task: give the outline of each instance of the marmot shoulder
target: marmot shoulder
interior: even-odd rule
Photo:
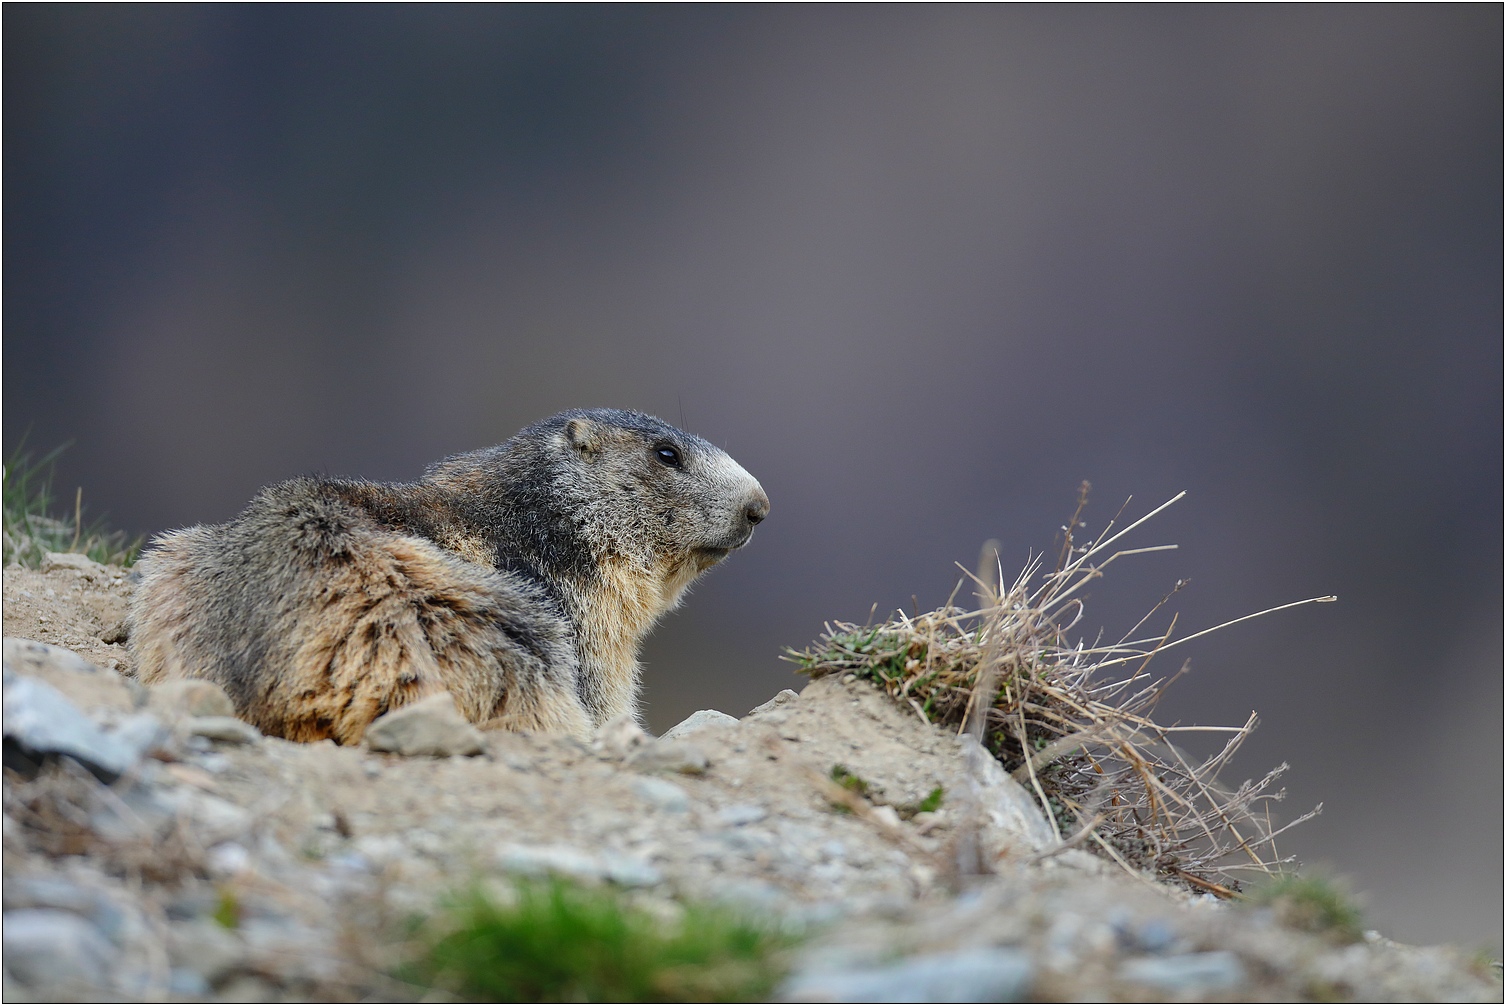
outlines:
[[[173,531],[156,538],[137,566],[143,575],[132,601],[130,637],[142,681],[200,677],[224,686],[242,717],[266,733],[300,741],[358,742],[371,720],[400,705],[446,689],[470,721],[495,727],[585,736],[608,719],[637,712],[639,643],[658,618],[677,605],[693,580],[747,542],[769,508],[761,485],[721,449],[646,414],[603,409],[567,411],[528,427],[501,445],[446,458],[409,484],[303,477],[266,487],[229,523]]]

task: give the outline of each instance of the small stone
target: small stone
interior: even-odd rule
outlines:
[[[278,1001],[277,990],[265,980],[249,975],[240,975],[217,991],[216,1000],[229,1003],[267,1003]]]
[[[662,736],[662,740],[676,739],[701,730],[734,726],[739,722],[737,718],[715,710],[705,709],[694,713],[674,726]]]
[[[799,698],[799,694],[791,689],[786,688],[777,693],[773,698],[757,706],[750,711],[749,715],[755,715],[768,712],[781,707]]]
[[[205,977],[194,971],[182,968],[173,968],[169,970],[167,989],[172,995],[183,998],[196,999],[207,997],[211,988]]]
[[[105,566],[80,553],[62,553],[48,552],[44,554],[40,568],[42,572],[58,570],[69,570],[82,574],[89,579],[111,579],[111,571]]]
[[[0,646],[3,650],[3,666],[6,671],[24,675],[37,675],[46,671],[56,671],[85,674],[97,674],[102,670],[71,650],[59,646],[18,637],[6,637]]]
[[[497,864],[507,871],[531,876],[558,875],[584,881],[608,880],[625,887],[652,886],[662,881],[662,873],[646,861],[624,854],[594,855],[565,845],[546,845],[534,846],[508,843],[499,847],[496,853]]]
[[[185,722],[184,727],[190,736],[200,736],[215,741],[238,745],[254,744],[262,740],[262,735],[256,727],[232,716],[195,716]]]
[[[787,982],[778,995],[785,1002],[876,1003],[927,1002],[956,1003],[979,1002],[1026,1002],[1032,978],[1032,965],[1026,954],[1012,948],[988,948],[955,953],[918,956],[892,965],[859,969],[803,973]]]
[[[83,992],[85,988],[102,989],[106,987],[108,972],[114,956],[114,948],[94,925],[78,915],[54,909],[23,909],[4,913],[0,934],[3,938],[4,965],[6,970],[35,992],[46,995],[50,990]]]
[[[666,736],[640,748],[628,757],[626,764],[636,770],[646,772],[677,772],[682,774],[697,775],[705,772],[709,764],[709,758],[699,746],[689,742],[668,740]]]
[[[128,716],[119,721],[107,733],[140,755],[160,754],[170,757],[174,748],[172,732],[157,718],[149,714],[142,713]]]
[[[366,731],[366,743],[372,750],[395,753],[406,756],[450,757],[456,755],[478,755],[485,750],[481,732],[460,714],[449,692],[441,692],[392,711],[374,721]]]
[[[151,707],[169,713],[199,717],[231,717],[235,715],[234,706],[224,689],[212,682],[201,679],[177,679],[150,687],[148,691],[148,700]]]
[[[125,643],[129,638],[129,621],[121,620],[100,634],[101,641],[107,644]]]
[[[1127,960],[1119,968],[1120,977],[1124,980],[1176,995],[1196,994],[1239,987],[1245,980],[1245,971],[1238,957],[1230,951],[1213,951],[1165,957],[1144,957]]]
[[[736,804],[725,808],[717,813],[716,817],[719,822],[731,826],[740,826],[757,822],[762,820],[768,816],[766,808],[753,804]]]
[[[662,873],[650,863],[636,857],[624,854],[609,854],[603,857],[605,877],[617,886],[634,888],[655,886],[664,880]]]
[[[688,810],[689,802],[688,794],[683,788],[669,781],[653,777],[638,777],[633,780],[632,788],[635,793],[659,809],[672,813],[680,813]]]
[[[247,949],[238,935],[215,922],[198,919],[184,924],[173,925],[169,930],[168,953],[174,970],[182,969],[189,970],[211,984],[220,982],[242,966],[247,956]]]
[[[592,750],[603,757],[613,760],[621,761],[638,748],[649,742],[651,738],[641,727],[631,714],[624,714],[603,725],[593,737]]]
[[[250,864],[250,854],[244,846],[233,842],[224,842],[209,849],[206,858],[206,865],[211,874],[222,877],[232,877],[246,870]]]
[[[561,845],[535,846],[509,843],[498,848],[496,855],[498,865],[507,871],[532,876],[553,874],[588,880],[600,880],[604,871],[601,863],[596,857],[577,849]]]

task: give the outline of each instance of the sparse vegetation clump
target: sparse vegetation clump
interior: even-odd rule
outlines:
[[[1251,899],[1255,904],[1267,906],[1274,910],[1282,922],[1290,927],[1325,936],[1340,944],[1358,942],[1363,936],[1362,913],[1353,898],[1339,882],[1319,876],[1287,874],[1259,887]]]
[[[56,514],[52,486],[56,461],[68,445],[60,446],[37,459],[25,449],[24,442],[3,465],[3,552],[0,563],[38,568],[48,552],[77,552],[103,564],[131,565],[145,541],[140,537],[131,540],[124,532],[109,530],[102,519],[85,522],[81,487],[75,493],[72,513]]]
[[[426,949],[402,977],[415,985],[441,989],[470,1002],[723,1002],[766,1001],[783,972],[778,956],[791,940],[782,933],[719,908],[687,905],[678,921],[669,923],[629,904],[612,888],[589,888],[557,880],[520,884],[510,905],[475,890],[455,900]]]
[[[1160,726],[1150,716],[1166,687],[1188,668],[1158,679],[1146,670],[1153,657],[1223,625],[1174,639],[1175,616],[1163,633],[1138,635],[1186,581],[1178,584],[1117,642],[1087,641],[1070,635],[1084,618],[1083,589],[1120,557],[1175,548],[1173,544],[1129,549],[1117,546],[1123,537],[1178,500],[1181,495],[1117,531],[1113,520],[1095,539],[1077,544],[1089,486],[1084,482],[1053,567],[1038,555],[1010,582],[991,542],[973,580],[979,607],[970,610],[954,603],[912,616],[900,611],[880,624],[831,623],[811,647],[785,655],[809,675],[849,674],[872,681],[926,721],[973,733],[1035,795],[1063,843],[1084,841],[1131,871],[1150,871],[1226,897],[1239,890],[1238,872],[1279,873],[1285,860],[1278,854],[1267,804],[1284,796],[1273,787],[1286,765],[1228,791],[1217,778],[1257,723],[1254,714],[1240,727]],[[1195,760],[1172,741],[1179,733],[1222,733],[1225,741],[1212,756]],[[1321,806],[1284,826],[1290,827],[1319,812]]]

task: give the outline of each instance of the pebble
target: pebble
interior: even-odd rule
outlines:
[[[801,974],[785,983],[778,996],[785,1002],[878,1003],[931,1002],[954,1003],[1027,1001],[1033,971],[1029,956],[1014,948],[988,948],[955,953],[918,956],[889,966]]]
[[[635,793],[659,809],[672,813],[682,813],[689,809],[689,796],[683,788],[666,780],[647,776],[634,778],[632,788]]]
[[[651,740],[650,736],[645,732],[632,715],[624,714],[603,725],[594,735],[591,746],[593,751],[608,759],[620,761]]]
[[[449,692],[441,692],[392,711],[374,721],[366,731],[365,741],[372,750],[410,756],[445,757],[482,754],[485,749],[481,733],[459,713]]]
[[[218,684],[202,679],[178,679],[149,687],[148,700],[151,707],[167,712],[197,717],[232,717],[235,713],[234,707],[227,693]]]
[[[219,742],[240,745],[254,744],[262,739],[262,735],[256,727],[232,716],[219,716],[194,716],[185,722],[184,727],[187,733],[192,736],[201,736]]]
[[[666,740],[683,737],[701,730],[734,726],[739,722],[737,718],[716,710],[704,709],[692,714],[666,732],[661,739]]]
[[[200,919],[170,926],[167,950],[174,969],[191,971],[210,984],[217,984],[242,966],[246,960],[247,952],[244,942],[237,934],[216,922]]]
[[[672,740],[667,733],[664,737],[643,746],[632,753],[625,762],[630,768],[646,772],[674,772],[691,775],[697,775],[705,772],[710,760],[702,748],[690,742]]]
[[[753,804],[735,804],[723,809],[716,814],[716,820],[724,825],[739,826],[754,823],[765,819],[768,815],[767,809],[759,805]]]
[[[1149,957],[1133,958],[1122,963],[1118,974],[1124,980],[1172,994],[1183,995],[1195,994],[1235,988],[1245,982],[1245,971],[1238,957],[1230,951],[1214,951],[1165,957]]]
[[[509,843],[498,847],[495,858],[499,866],[510,872],[533,876],[553,874],[586,881],[608,880],[625,887],[643,887],[656,885],[662,881],[662,873],[646,861],[624,854],[610,854],[596,855],[565,845],[526,845]]]
[[[93,924],[73,913],[54,909],[22,909],[4,912],[0,934],[3,938],[4,966],[7,971],[31,990],[43,996],[64,994],[71,989],[76,995],[89,988],[104,990],[108,984],[108,972],[114,957],[114,948]]]

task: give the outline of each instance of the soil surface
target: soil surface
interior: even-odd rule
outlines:
[[[861,681],[821,679],[736,718],[698,714],[659,740],[617,723],[590,745],[555,737],[486,733],[478,757],[409,757],[325,743],[302,745],[230,728],[198,697],[137,684],[122,625],[132,585],[126,571],[63,556],[41,570],[4,570],[4,636],[60,646],[84,659],[8,642],[4,819],[5,1001],[62,998],[191,1001],[410,1000],[420,993],[390,977],[406,954],[403,920],[432,913],[443,896],[479,882],[505,894],[510,876],[551,872],[622,887],[636,903],[667,919],[687,900],[726,902],[809,934],[791,958],[782,994],[797,1001],[945,1000],[1322,1001],[1501,1001],[1501,983],[1487,968],[1445,948],[1406,948],[1373,933],[1354,943],[1290,927],[1273,910],[1230,904],[1136,876],[1078,848],[1062,848],[1028,794],[974,746],[922,721]],[[72,759],[37,755],[12,763],[14,684],[24,679],[52,686],[82,714],[83,725],[136,752],[126,772],[88,772]],[[867,784],[863,795],[832,782],[835,765]],[[945,795],[934,813],[916,809],[939,786]]]

